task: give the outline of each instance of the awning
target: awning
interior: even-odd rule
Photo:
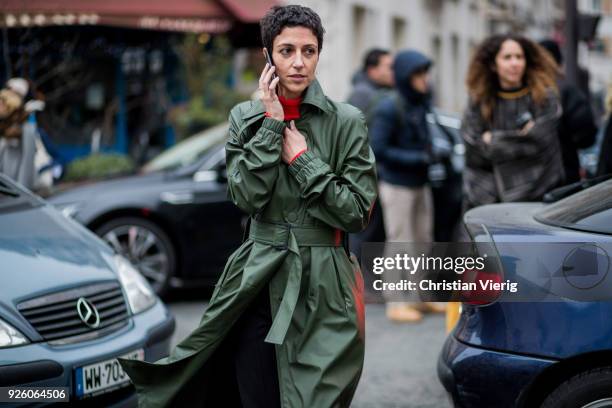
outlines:
[[[219,0],[239,21],[246,23],[257,23],[265,14],[269,9],[278,3],[277,1],[269,0]]]
[[[256,23],[276,1],[272,0],[108,0],[1,0],[0,5],[0,27],[17,28],[55,25],[103,25],[147,29],[189,32],[223,33],[229,31],[236,22],[245,23]]]

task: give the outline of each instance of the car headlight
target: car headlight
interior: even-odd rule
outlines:
[[[67,203],[63,204],[59,204],[55,206],[64,216],[68,218],[72,218],[76,215],[80,208],[80,207],[79,203]]]
[[[139,313],[149,308],[155,304],[157,298],[154,292],[145,278],[136,270],[132,264],[123,257],[119,255],[115,255],[114,257],[119,279],[127,295],[129,304],[133,314]]]
[[[29,343],[28,339],[20,332],[12,326],[1,319],[0,320],[0,348],[17,346],[22,345]]]

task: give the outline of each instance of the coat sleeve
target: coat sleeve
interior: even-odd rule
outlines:
[[[563,133],[571,137],[571,143],[578,149],[583,149],[592,146],[595,142],[598,129],[596,127],[593,113],[589,103],[585,95],[576,87],[572,85],[568,85],[562,89],[562,98],[563,114],[561,120],[561,125],[565,128]]]
[[[248,214],[253,215],[261,211],[269,201],[278,175],[282,146],[282,134],[285,127],[285,123],[269,118],[265,118],[259,130],[248,140],[244,140],[240,127],[242,122],[236,112],[232,111],[230,115],[230,137],[226,147],[226,156],[228,179],[228,194],[233,203]]]
[[[490,156],[482,137],[483,133],[488,129],[480,112],[479,106],[470,100],[463,116],[461,130],[461,135],[466,148],[466,165],[477,168],[491,167]]]
[[[605,126],[604,134],[602,144],[600,150],[599,160],[598,164],[597,173],[598,176],[607,174],[612,173],[612,115],[608,114],[607,124]]]
[[[307,212],[313,217],[333,227],[349,232],[357,232],[365,229],[369,221],[369,215],[377,194],[375,162],[374,155],[369,145],[367,130],[362,115],[354,114],[342,125],[341,130],[337,136],[344,142],[339,172],[335,173],[328,164],[323,161],[312,151],[308,150],[293,161],[289,167],[289,172],[297,181],[300,187],[301,197],[307,201]]]
[[[538,155],[545,151],[558,142],[558,135],[557,131],[558,121],[562,111],[558,97],[551,92],[548,97],[537,110],[534,116],[534,125],[526,135],[521,135],[518,130],[492,130],[492,142],[486,146],[485,150],[494,162],[503,162]]]
[[[402,166],[407,167],[428,164],[429,158],[427,152],[420,150],[411,150],[399,148],[393,145],[392,138],[397,125],[396,110],[395,104],[392,98],[386,98],[377,105],[373,114],[370,126],[370,132],[375,155],[380,162],[396,166]]]
[[[371,98],[366,89],[363,87],[356,86],[349,97],[347,102],[352,105],[356,107],[360,110],[365,113],[368,107],[368,103]]]

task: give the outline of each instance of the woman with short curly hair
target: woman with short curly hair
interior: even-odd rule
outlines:
[[[174,349],[169,357],[153,364],[127,360],[120,360],[137,388],[140,404],[147,407],[168,406],[242,407],[251,408],[349,407],[361,374],[364,354],[364,325],[363,282],[357,260],[348,253],[345,237],[347,232],[358,232],[366,227],[376,195],[375,158],[370,147],[363,114],[351,105],[335,102],[326,97],[315,77],[324,31],[318,15],[309,8],[292,5],[272,8],[261,22],[262,40],[270,55],[272,64],[266,64],[259,81],[260,100],[241,103],[232,109],[226,151],[228,191],[231,200],[251,218],[248,238],[229,258],[198,328]]]
[[[561,184],[564,178],[560,146],[557,134],[557,124],[561,111],[556,84],[556,80],[559,68],[549,54],[537,44],[523,37],[511,34],[492,36],[484,41],[477,49],[470,63],[466,82],[470,96],[469,105],[464,115],[462,133],[466,148],[466,166],[464,174],[465,209],[497,202],[526,201],[540,201],[545,193]]]

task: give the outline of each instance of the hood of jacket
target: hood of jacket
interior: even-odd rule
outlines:
[[[396,87],[402,96],[408,101],[414,103],[425,102],[428,98],[428,94],[423,94],[414,90],[410,83],[410,78],[417,70],[424,68],[428,68],[432,65],[432,61],[425,55],[415,50],[407,50],[398,53],[394,59],[393,68]]]

